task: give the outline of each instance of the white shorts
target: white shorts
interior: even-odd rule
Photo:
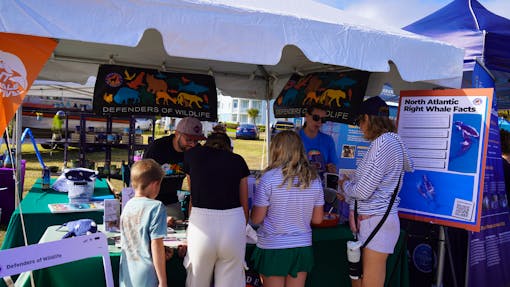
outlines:
[[[382,253],[391,254],[393,253],[400,234],[400,224],[398,214],[389,214],[384,223],[373,238],[371,240],[366,247],[369,249]],[[359,236],[358,240],[364,242],[367,240],[371,233],[379,223],[383,216],[376,215],[371,217],[360,222],[360,229]]]

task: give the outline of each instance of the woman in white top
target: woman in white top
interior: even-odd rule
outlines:
[[[365,138],[371,142],[366,154],[360,162],[352,179],[346,176],[340,179],[339,186],[345,193],[346,199],[350,206],[349,220],[351,229],[354,233],[358,233],[358,240],[365,242],[387,211],[393,192],[397,192],[401,189],[404,172],[414,170],[413,164],[408,154],[408,150],[396,132],[395,124],[389,117],[388,105],[379,97],[373,97],[363,102],[360,109],[359,126]],[[392,254],[400,233],[400,225],[397,210],[400,199],[397,197],[384,223],[362,252],[363,275],[361,279],[352,280],[352,286],[384,286],[386,270],[386,262],[388,255]],[[354,219],[354,201],[357,201],[358,223]]]

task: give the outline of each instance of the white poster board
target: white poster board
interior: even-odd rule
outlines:
[[[400,216],[405,218],[462,228],[473,231],[480,231],[481,198],[482,198],[493,89],[469,89],[455,90],[414,91],[402,91],[400,99],[398,119],[398,132],[408,148],[415,165],[415,172],[405,174],[402,190],[399,195],[401,199],[399,206]]]
[[[0,277],[4,277],[18,274],[29,271],[41,269],[96,256],[102,256],[106,285],[108,287],[113,287],[114,284],[107,240],[104,234],[99,232],[93,234],[63,239],[61,240],[48,242],[13,248],[0,251]]]

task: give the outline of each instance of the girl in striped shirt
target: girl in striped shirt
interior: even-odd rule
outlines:
[[[292,131],[283,131],[275,136],[271,141],[269,166],[263,171],[254,194],[254,205],[251,215],[252,223],[261,225],[257,231],[258,242],[252,257],[256,269],[261,275],[264,287],[285,286],[304,286],[307,274],[312,269],[313,263],[312,236],[311,223],[318,224],[322,222],[323,216],[324,195],[319,177],[307,158],[299,135]]]
[[[414,168],[406,147],[396,132],[395,124],[389,117],[388,105],[379,97],[373,97],[363,102],[360,109],[359,126],[365,138],[371,142],[366,154],[360,162],[353,177],[349,178],[345,176],[339,180],[339,188],[345,193],[346,199],[350,206],[351,211],[349,217],[350,226],[353,233],[358,233],[358,239],[363,242],[367,239],[378,224],[388,208],[392,195],[400,181],[399,191],[402,185],[402,179],[405,171],[413,171]],[[397,197],[384,223],[362,252],[363,275],[361,279],[352,280],[352,286],[384,286],[387,256],[393,252],[400,233],[400,225],[397,210],[400,199]],[[357,201],[358,223],[354,219],[354,201]]]

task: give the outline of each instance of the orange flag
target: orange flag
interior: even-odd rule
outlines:
[[[13,117],[27,92],[55,48],[57,44],[55,40],[48,38],[0,32],[0,135],[4,134],[7,125]]]

